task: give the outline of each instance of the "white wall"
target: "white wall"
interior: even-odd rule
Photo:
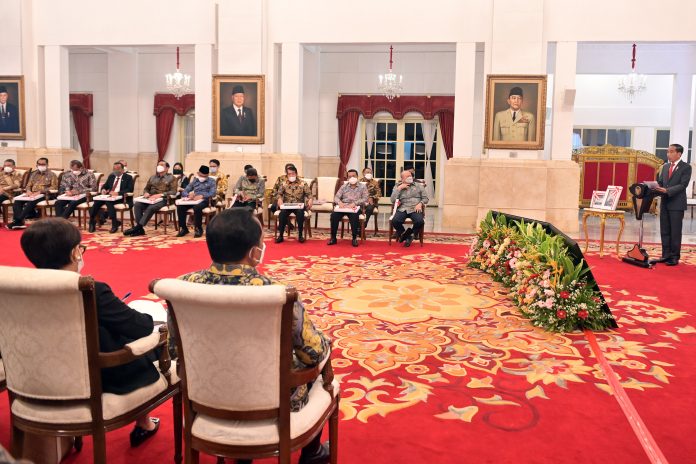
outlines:
[[[100,52],[92,53],[74,53],[69,55],[70,71],[70,93],[93,93],[93,108],[92,125],[91,146],[96,151],[109,151],[109,128],[108,111],[109,107],[108,76],[108,58],[106,53]]]

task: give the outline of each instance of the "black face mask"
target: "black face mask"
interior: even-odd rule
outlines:
[[[247,178],[249,182],[253,183],[257,182],[257,178]]]
[[[173,172],[176,176],[177,175],[183,174],[183,170],[181,169],[174,169]]]

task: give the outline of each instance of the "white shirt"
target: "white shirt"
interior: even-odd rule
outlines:
[[[236,114],[239,116],[241,111],[241,113],[242,117],[243,115],[243,107],[239,107],[233,104],[234,109]]]

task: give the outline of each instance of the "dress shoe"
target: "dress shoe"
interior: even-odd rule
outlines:
[[[668,261],[671,259],[668,257],[664,257],[664,256],[657,259],[651,261],[654,263],[663,263]]]
[[[94,233],[96,230],[96,224],[97,223],[91,222],[89,224],[89,230],[88,228],[89,233]]]
[[[414,236],[410,235],[409,236],[405,238],[404,243],[404,247],[410,247],[412,242],[413,242],[413,237]]]
[[[189,232],[188,228],[184,227],[182,227],[177,234],[176,237],[182,237],[188,234]]]
[[[304,243],[306,240],[307,239],[303,236],[305,235],[300,234],[298,238],[299,243]]]
[[[407,230],[399,237],[398,242],[404,242],[407,238],[411,237],[413,233],[413,229],[411,228],[410,228]]]
[[[111,234],[116,233],[119,229],[121,225],[121,221],[114,221],[110,230],[109,231]]]
[[[357,237],[353,237],[352,241],[352,245],[353,247],[357,247],[359,246],[359,242]]]
[[[129,235],[134,237],[137,236],[141,236],[146,235],[145,231],[143,227],[139,225],[137,225],[135,229],[135,230]]]
[[[194,233],[194,238],[199,238],[203,235],[203,231],[202,228],[198,227],[196,227]]]
[[[154,430],[146,430],[136,425],[130,434],[130,444],[133,448],[137,447],[150,437],[154,436],[157,432],[159,428],[160,422],[159,418],[149,418],[155,425]]]
[[[135,231],[137,228],[137,226],[136,226],[125,230],[123,234],[126,236],[131,236]]]
[[[331,237],[327,244],[328,245],[333,245],[337,244],[337,239],[335,237]]]
[[[284,238],[283,238],[282,234],[277,237],[276,236],[275,243],[277,243],[278,244],[284,242]]]
[[[100,214],[99,217],[98,222],[100,226],[104,225],[106,222],[106,217]]]
[[[665,262],[665,264],[668,266],[674,266],[678,265],[678,260],[672,259],[670,259]]]
[[[330,461],[330,457],[329,442],[327,441],[318,448],[315,452],[311,454],[305,453],[303,448],[299,461],[299,464],[328,464]]]

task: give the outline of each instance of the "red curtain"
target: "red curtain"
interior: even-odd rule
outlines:
[[[182,116],[195,107],[195,98],[194,94],[184,94],[181,98],[177,98],[172,94],[155,94],[154,101],[154,108],[153,113],[156,117],[156,137],[158,156],[158,161],[161,161],[165,156],[169,143],[173,126],[175,113]]]
[[[70,110],[73,118],[85,168],[90,168],[90,155],[92,151],[91,146],[91,118],[93,114],[93,98],[92,94],[84,94],[70,93]]]
[[[341,180],[344,178],[347,165],[351,155],[360,114],[358,111],[346,111],[339,119],[339,139],[340,161],[338,176]]]
[[[453,156],[453,140],[454,118],[454,114],[448,111],[444,111],[439,113],[439,123],[442,136],[442,141],[445,151],[447,159],[451,159]]]

